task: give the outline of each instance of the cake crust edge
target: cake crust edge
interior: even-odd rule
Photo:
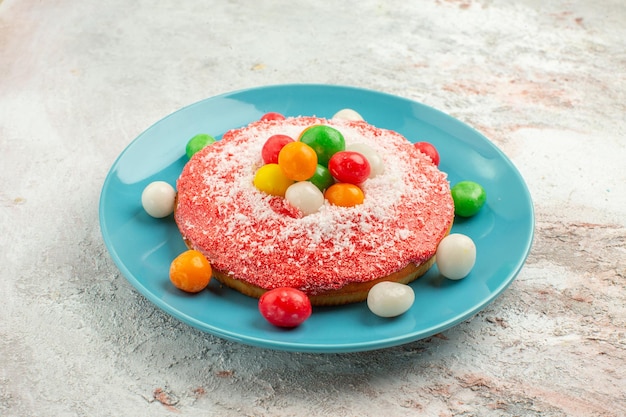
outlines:
[[[423,275],[432,267],[435,262],[435,256],[418,265],[412,262],[400,270],[386,276],[382,277],[366,282],[356,282],[350,283],[338,289],[326,291],[316,294],[308,295],[312,305],[317,306],[334,306],[361,302],[366,300],[370,289],[375,285],[384,281],[390,281],[405,284],[409,284]],[[260,298],[267,290],[250,283],[237,279],[225,272],[213,269],[213,277],[222,284],[243,294],[255,298]]]

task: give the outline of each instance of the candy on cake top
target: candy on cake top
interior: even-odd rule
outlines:
[[[451,224],[454,210],[446,175],[437,169],[428,158],[398,133],[376,128],[363,122],[302,117],[271,121],[256,122],[244,128],[227,132],[221,140],[199,151],[185,167],[177,183],[178,199],[176,218],[180,230],[193,247],[202,251],[214,267],[263,288],[290,286],[306,291],[314,288],[318,291],[337,289],[351,282],[363,282],[395,272],[411,262],[421,263],[434,255],[438,243],[446,234]],[[327,201],[315,212],[305,216],[282,198],[266,194],[255,187],[253,181],[255,173],[264,163],[261,150],[268,137],[279,134],[297,138],[306,127],[319,124],[333,126],[343,134],[347,146],[363,143],[375,150],[384,162],[384,172],[364,182],[361,187],[366,197],[362,204],[352,207],[337,207]]]

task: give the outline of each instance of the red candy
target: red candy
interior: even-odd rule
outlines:
[[[275,326],[284,327],[296,327],[308,319],[312,312],[312,307],[309,299],[306,294],[301,291],[294,288],[286,287],[281,287],[266,292],[260,297],[258,305],[260,312],[267,321]]]
[[[285,118],[285,116],[279,113],[275,112],[268,112],[262,116],[260,120],[264,121],[277,120],[284,120]]]
[[[434,165],[439,166],[440,158],[437,150],[431,143],[427,142],[418,142],[413,145],[418,149],[418,150],[426,155],[430,158]]]
[[[267,140],[263,146],[262,151],[262,157],[265,164],[278,163],[278,156],[282,148],[287,144],[294,141],[290,136],[277,134],[272,136]]]
[[[328,164],[328,168],[332,176],[339,182],[353,184],[357,185],[363,183],[369,177],[371,169],[370,165],[367,159],[360,153],[352,151],[341,151],[334,154],[331,158]]]

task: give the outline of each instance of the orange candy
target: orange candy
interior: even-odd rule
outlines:
[[[278,164],[287,178],[296,181],[303,181],[309,179],[314,175],[317,168],[317,164],[318,160],[317,155],[314,149],[308,145],[302,142],[292,142],[285,145],[281,150],[278,156]]]
[[[364,193],[357,185],[346,183],[336,183],[328,188],[324,194],[324,197],[333,205],[345,207],[352,207],[363,203],[364,199]]]
[[[201,252],[194,250],[189,250],[184,252],[174,259],[170,266],[169,276],[171,281],[175,287],[183,291],[191,293],[196,293],[201,291],[207,287],[210,281],[212,274],[212,267],[208,261]]]

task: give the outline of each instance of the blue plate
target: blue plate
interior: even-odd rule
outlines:
[[[534,227],[533,207],[528,190],[519,173],[506,156],[481,134],[457,120],[428,106],[388,94],[350,87],[323,85],[278,85],[233,92],[204,100],[184,108],[164,118],[137,137],[115,161],[103,185],[100,202],[100,223],[104,241],[115,263],[131,284],[159,308],[188,324],[222,338],[267,348],[308,352],[348,352],[378,349],[403,344],[433,335],[466,320],[484,308],[504,291],[522,268],[531,246]],[[175,289],[169,282],[168,273],[171,260],[186,249],[172,217],[161,219],[150,218],[142,208],[140,198],[143,188],[153,181],[162,180],[174,185],[186,162],[185,147],[187,140],[198,133],[208,133],[218,138],[229,129],[241,127],[272,111],[289,116],[312,115],[329,118],[341,108],[354,108],[372,125],[397,131],[413,141],[429,141],[437,147],[441,158],[440,169],[448,173],[451,184],[464,180],[473,180],[483,185],[488,196],[486,204],[477,216],[467,219],[456,219],[452,231],[470,236],[477,245],[477,262],[469,276],[459,282],[443,279],[435,266],[423,277],[412,284],[416,294],[415,303],[406,314],[392,319],[379,318],[370,312],[365,303],[329,308],[315,308],[312,316],[298,328],[288,330],[272,327],[258,312],[256,300],[222,287],[213,279],[208,289],[196,295],[189,295]]]

